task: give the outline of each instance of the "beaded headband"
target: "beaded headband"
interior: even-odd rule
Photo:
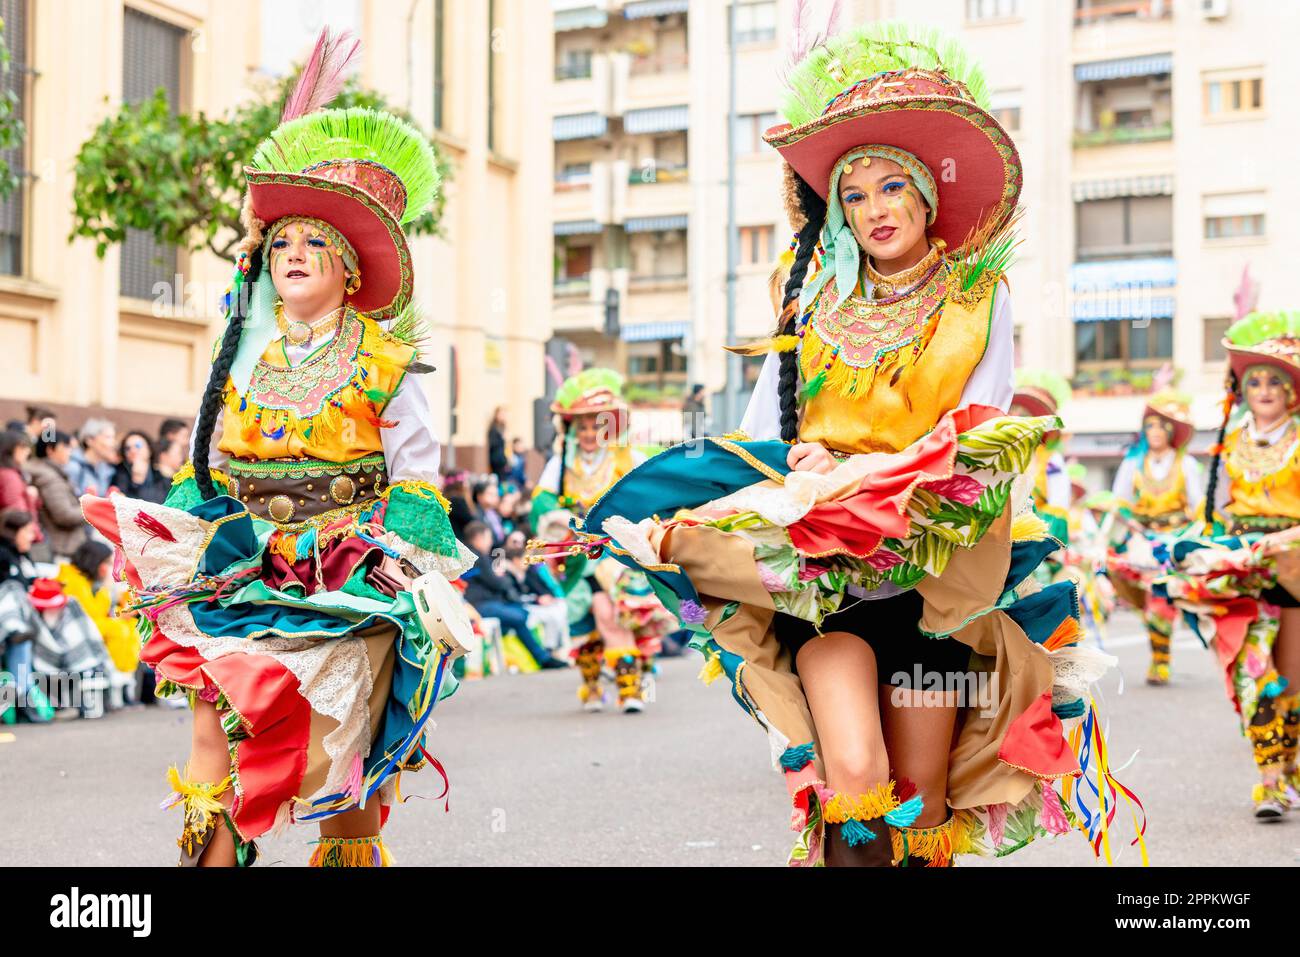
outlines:
[[[359,260],[354,247],[336,228],[322,220],[300,216],[288,216],[277,221],[266,230],[263,251],[264,259],[270,261],[271,245],[275,238],[280,238],[288,223],[298,223],[311,228],[323,235],[327,242],[327,248],[339,255],[347,269],[354,273],[358,272]]]

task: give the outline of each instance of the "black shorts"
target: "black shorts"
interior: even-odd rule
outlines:
[[[927,638],[918,631],[924,600],[914,589],[892,597],[868,600],[846,595],[842,609],[824,618],[819,633],[846,632],[859,638],[870,646],[875,655],[880,683],[911,689],[914,672],[948,674],[969,671],[971,647],[951,638]],[[778,612],[773,620],[777,641],[790,652],[793,661],[804,644],[818,636],[818,630],[811,622]]]
[[[1300,602],[1288,591],[1280,585],[1276,585],[1262,592],[1262,599],[1269,603],[1285,609],[1300,608]]]

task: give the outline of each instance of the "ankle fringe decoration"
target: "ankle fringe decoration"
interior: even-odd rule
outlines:
[[[232,778],[228,776],[219,783],[190,781],[187,764],[184,778],[175,766],[170,767],[167,773],[167,780],[173,791],[159,806],[165,810],[181,805],[183,809],[183,827],[182,834],[177,843],[186,855],[192,855],[196,846],[201,847],[207,840],[216,819],[226,813],[220,799],[232,787]]]
[[[951,867],[955,855],[974,852],[970,816],[956,811],[945,823],[934,827],[923,828],[899,827],[892,831],[893,855],[899,866],[908,866],[909,860],[915,858],[925,862],[925,866],[936,867]]]
[[[857,830],[846,826],[850,823],[881,819],[891,826],[900,827],[910,825],[923,811],[923,801],[918,794],[901,803],[894,793],[895,784],[891,781],[878,786],[867,792],[855,796],[837,792],[825,804],[824,819],[828,824],[846,824],[845,835],[849,840],[849,833]]]
[[[358,838],[320,838],[308,862],[309,867],[394,867],[394,859],[379,836]]]

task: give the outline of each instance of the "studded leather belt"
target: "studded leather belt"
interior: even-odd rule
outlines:
[[[290,525],[310,520],[340,509],[357,510],[374,501],[387,485],[384,455],[378,453],[341,464],[311,459],[230,460],[228,464],[232,495],[245,504],[252,514],[282,525]]]

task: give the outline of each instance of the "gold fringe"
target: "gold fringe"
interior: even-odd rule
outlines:
[[[172,485],[174,486],[194,477],[195,469],[192,460],[187,460],[185,464],[172,476]],[[229,478],[226,474],[215,469],[209,469],[210,475],[214,483],[228,490],[229,484]]]
[[[898,807],[900,803],[894,795],[893,781],[877,786],[869,791],[855,796],[837,792],[826,804],[824,811],[824,819],[826,823],[841,824],[849,820],[864,821],[880,818]]]
[[[356,838],[320,838],[308,862],[308,867],[375,867],[374,858],[374,848],[378,848],[380,855],[380,867],[394,867],[394,860],[380,836]]]
[[[903,862],[905,852],[908,859],[918,858],[927,862],[928,867],[949,867],[957,854],[973,853],[974,849],[972,837],[973,831],[973,819],[967,812],[956,811],[942,825],[926,828],[891,828],[893,855],[896,862]]]
[[[437,487],[429,483],[416,480],[402,480],[389,484],[379,496],[386,501],[394,489],[400,489],[417,497],[426,499],[431,497],[435,499],[445,512],[450,512],[451,504]]]

